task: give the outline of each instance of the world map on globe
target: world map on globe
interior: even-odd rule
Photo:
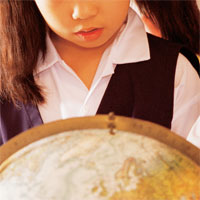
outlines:
[[[133,133],[122,131],[115,131],[114,135],[110,134],[108,129],[89,129],[87,130],[68,131],[42,139],[29,145],[17,152],[4,162],[0,169],[0,200],[7,200],[81,200],[85,199],[90,200],[172,200],[200,200],[200,167],[189,158],[178,151],[154,139]]]

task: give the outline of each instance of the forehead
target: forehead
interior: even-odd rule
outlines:
[[[97,7],[102,8],[107,11],[105,12],[111,12],[112,14],[112,11],[117,10],[123,9],[124,6],[126,5],[126,6],[130,4],[130,0],[35,0],[35,1],[37,5],[40,9],[40,11],[55,11],[59,11],[59,10],[63,12],[65,11],[67,12],[74,8],[74,6],[78,5],[79,7],[79,9],[83,9],[86,11],[85,9],[84,9],[86,5],[94,5]]]
[[[86,2],[90,3],[92,2],[95,3],[111,3],[109,2],[115,3],[130,2],[130,0],[35,0],[36,2],[46,4],[50,4],[48,5],[52,4],[67,3],[83,3],[81,2],[88,3]]]

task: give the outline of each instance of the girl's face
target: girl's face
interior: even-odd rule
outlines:
[[[36,3],[40,11],[46,22],[53,32],[59,37],[79,46],[89,48],[99,47],[109,41],[117,32],[120,28],[124,22],[127,16],[129,5],[129,0],[35,0]]]

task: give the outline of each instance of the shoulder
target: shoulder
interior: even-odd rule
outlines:
[[[187,140],[199,148],[200,148],[200,115],[199,117],[193,126],[190,132],[189,133],[188,138],[187,136]]]
[[[150,50],[157,54],[162,54],[164,51],[166,54],[167,55],[178,55],[179,52],[183,50],[180,50],[185,47],[182,44],[176,43],[170,41],[153,35],[149,33],[147,33],[147,34],[149,45]]]
[[[159,50],[162,50],[166,48],[172,48],[176,50],[181,49],[179,48],[183,45],[176,43],[172,42],[168,40],[155,36],[149,33],[147,33],[147,35],[149,43],[150,48],[153,49],[160,47],[162,48]]]
[[[171,62],[173,59],[176,63],[179,57],[182,62],[187,62],[186,60],[190,61],[189,62],[197,72],[200,76],[199,61],[197,57],[190,49],[185,46],[181,44],[172,42],[168,40],[154,36],[148,33],[147,33],[150,51],[151,53],[151,58],[154,59],[159,59],[159,58],[163,60],[167,58],[167,62],[170,57]],[[186,59],[181,58],[180,54],[182,54],[185,58]]]
[[[200,83],[200,80],[197,71],[195,71],[196,68],[192,65],[189,59],[182,54],[180,52],[177,59],[176,75],[175,82],[175,87],[176,87],[181,84],[185,83],[189,83],[190,87],[192,86],[192,82],[193,84],[194,82],[197,87]]]
[[[162,38],[157,37],[148,33],[147,34],[149,46],[150,55],[151,59],[150,58],[151,62],[156,63],[159,68],[161,67],[166,69],[167,70],[170,68],[175,70],[177,60],[179,52],[180,52],[181,46],[180,44],[173,43],[169,41]]]

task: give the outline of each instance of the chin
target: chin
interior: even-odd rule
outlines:
[[[84,48],[96,48],[101,47],[107,44],[108,42],[108,40],[101,40],[97,41],[99,40],[95,40],[93,41],[87,41],[75,43],[76,45]]]

